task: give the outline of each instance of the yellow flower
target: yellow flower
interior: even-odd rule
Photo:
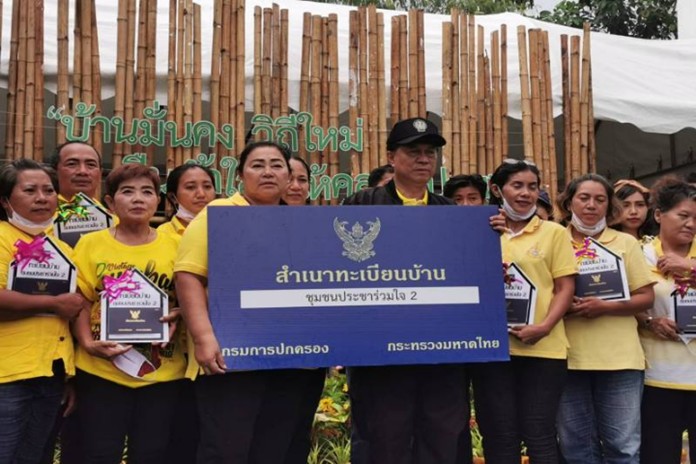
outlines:
[[[334,412],[333,401],[331,398],[322,398],[319,403],[319,407],[322,412],[329,413]]]
[[[349,392],[348,391],[348,384],[347,382],[343,384],[342,391],[345,393]]]

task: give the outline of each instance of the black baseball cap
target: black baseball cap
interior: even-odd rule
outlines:
[[[387,140],[387,150],[391,151],[396,149],[400,146],[418,142],[432,145],[435,147],[441,147],[446,144],[446,140],[441,136],[437,127],[433,122],[423,118],[409,118],[398,122],[394,125]]]

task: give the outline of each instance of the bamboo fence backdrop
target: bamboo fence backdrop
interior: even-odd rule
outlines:
[[[453,9],[450,20],[443,23],[442,130],[449,143],[443,149],[443,161],[449,173],[490,173],[508,154],[508,31],[505,25],[487,34],[473,16]],[[184,126],[207,118],[218,128],[227,123],[235,128],[234,150],[219,143],[209,149],[221,157],[238,155],[246,140],[245,105],[245,0],[214,0],[212,45],[201,44],[201,8],[191,0],[167,0],[169,8],[167,87],[167,120],[177,124],[177,137],[183,137]],[[354,175],[365,173],[387,162],[386,143],[389,128],[396,120],[412,117],[427,117],[423,10],[413,10],[391,17],[390,82],[386,83],[384,15],[371,6],[352,10],[349,17],[348,66],[349,95],[348,124],[354,135],[362,119],[363,152],[353,151],[343,170]],[[582,173],[596,171],[589,29],[586,25],[583,36],[561,37],[561,56],[565,147],[562,170],[557,167],[548,33],[542,30],[517,28],[521,97],[524,156],[538,165],[553,198],[557,192],[556,178],[563,183]],[[5,149],[9,159],[25,156],[42,160],[44,116],[43,85],[43,0],[29,2],[13,1],[12,12]],[[119,0],[114,111],[127,129],[155,103],[157,78],[155,41],[158,0]],[[58,0],[57,54],[58,58],[56,106],[68,114],[78,114],[78,102],[96,105],[92,117],[101,114],[101,75],[95,0],[75,0],[72,74],[69,68],[70,35],[68,0]],[[339,126],[338,16],[323,17],[304,14],[298,112],[311,113],[315,125],[325,129]],[[288,11],[275,6],[254,9],[253,112],[276,119],[294,112],[288,105]],[[306,124],[299,124],[298,154],[317,167],[312,173],[338,175],[341,171],[339,152],[308,150],[307,140],[317,140]],[[206,148],[165,145],[167,170],[193,158]],[[209,114],[203,114],[201,54],[203,46],[211,46]],[[145,151],[147,163],[153,164],[156,146],[113,145],[113,166],[118,166],[126,155]],[[97,124],[88,141],[101,151],[101,127]],[[64,125],[56,121],[56,143],[67,139]]]

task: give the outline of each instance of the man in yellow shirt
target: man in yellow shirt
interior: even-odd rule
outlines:
[[[60,196],[66,201],[70,201],[76,194],[81,192],[96,201],[102,175],[101,155],[90,145],[82,142],[71,141],[58,146],[55,151],[48,160],[51,167],[57,172]]]

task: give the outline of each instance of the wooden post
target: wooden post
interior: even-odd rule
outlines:
[[[424,21],[424,11],[420,8],[416,13],[417,25],[416,31],[417,43],[417,51],[418,65],[417,70],[418,82],[418,116],[425,118],[427,117],[426,96],[425,52]]]
[[[571,164],[572,154],[571,143],[571,113],[570,90],[569,60],[568,47],[568,35],[561,35],[561,53],[562,75],[562,90],[563,112],[564,138],[564,175],[561,184],[565,185],[572,179]]]
[[[280,66],[280,116],[286,116],[289,114],[288,99],[288,45],[289,23],[288,10],[284,8],[281,12],[281,30],[280,47],[281,45],[280,57],[281,61]],[[333,37],[335,37],[337,33],[337,29],[332,31]],[[337,24],[333,24],[334,29]]]
[[[253,105],[253,111],[256,115],[261,113],[262,73],[263,65],[262,36],[262,8],[259,6],[254,6],[254,71],[253,86],[254,90]],[[303,45],[302,51],[303,57],[302,67],[304,65],[304,58],[305,50]],[[306,24],[306,15],[309,13],[305,13],[305,26]]]
[[[478,133],[477,144],[477,149],[478,169],[482,172],[487,172],[488,167],[486,161],[486,139],[485,96],[486,90],[484,48],[484,27],[479,25],[477,28],[477,50],[476,54],[477,64],[477,99],[476,103],[477,121],[476,129]]]
[[[524,26],[518,26],[517,32],[518,36],[518,46],[521,92],[522,114],[522,121],[524,145],[524,150],[525,160],[534,161],[534,154],[532,112],[529,82],[529,70],[527,56],[527,48],[526,31]]]
[[[489,57],[484,55],[484,94],[485,146],[485,156],[487,169],[486,172],[491,172],[495,169],[493,131],[493,116],[491,82],[491,65]]]
[[[138,7],[137,56],[135,80],[134,114],[134,118],[142,118],[145,105],[147,65],[147,53],[148,43],[147,28],[148,4],[149,0],[140,0]],[[139,152],[143,151],[144,147],[137,145],[134,149]],[[83,82],[87,79],[83,76]]]
[[[477,130],[478,120],[478,116],[476,67],[477,63],[476,32],[475,18],[474,15],[468,15],[468,77],[469,99],[469,125],[468,129],[469,139],[468,153],[469,159],[469,173],[476,173],[482,172],[479,167],[478,153],[478,144],[477,140],[479,136]]]
[[[9,64],[8,77],[7,110],[7,114],[5,138],[5,157],[8,159],[14,159],[14,139],[17,116],[17,92],[18,64],[19,30],[20,2],[12,2],[11,25],[11,34]],[[65,26],[67,29],[67,12],[60,17],[64,17]],[[57,121],[56,126],[61,128],[61,124]],[[66,105],[65,111],[69,110]],[[67,0],[60,1],[67,3]]]
[[[93,97],[92,76],[92,36],[92,4],[91,0],[76,0],[81,2],[81,15],[80,19],[81,23],[80,27],[81,39],[81,60],[82,74],[81,101],[90,106],[94,101]],[[91,134],[88,140],[90,143],[94,140]],[[89,128],[84,129],[89,130]]]
[[[419,106],[418,101],[419,97],[418,48],[418,11],[414,9],[408,10],[408,18],[409,24],[408,28],[409,50],[409,113],[408,117],[425,117],[419,114]]]
[[[452,138],[452,75],[453,70],[452,55],[453,31],[453,23],[445,20],[442,24],[442,124],[442,136],[449,142],[451,142]],[[453,164],[452,159],[452,143],[447,144],[442,149],[442,164],[446,166]],[[451,173],[453,168],[448,168]]]
[[[201,9],[200,5],[194,3],[193,20],[194,24],[193,39],[193,123],[203,120],[202,111],[202,59],[201,54],[202,50],[201,35],[202,37],[201,24]],[[202,150],[202,147],[194,147],[198,150]]]
[[[271,101],[270,101],[272,89],[271,75],[272,59],[272,10],[264,7],[263,14],[263,55],[262,78],[262,89],[261,112],[262,114],[271,115]]]
[[[545,46],[544,41],[544,31],[540,30],[536,33],[538,58],[537,68],[538,66],[540,112],[539,116],[541,140],[541,152],[540,156],[542,161],[540,168],[542,175],[542,184],[548,192],[550,189],[550,183],[552,183],[551,172],[551,160],[552,154],[550,153],[548,136],[549,132],[549,118],[547,102],[549,97],[547,93],[547,80],[550,79],[550,75],[546,75],[545,66],[548,54],[548,50]],[[553,121],[553,114],[549,116]]]
[[[23,143],[24,157],[32,159],[37,159],[37,155],[34,150],[35,109],[35,93],[37,89],[35,85],[36,71],[35,67],[36,53],[36,8],[34,2],[28,2],[26,9],[26,25],[27,29],[26,42],[26,70],[24,112],[24,139]]]
[[[238,0],[237,9],[237,17],[236,32],[237,36],[236,45],[236,57],[237,61],[236,78],[236,111],[235,130],[236,138],[235,145],[237,154],[243,150],[245,143],[245,84],[246,80],[245,57],[245,0]]]
[[[501,29],[501,82],[500,86],[501,92],[501,122],[502,144],[502,158],[505,159],[509,157],[508,108],[508,93],[507,42],[507,28],[506,24],[502,24]]]
[[[532,116],[532,128],[533,158],[534,162],[540,167],[542,166],[542,149],[541,142],[542,138],[540,117],[541,113],[540,86],[539,77],[539,57],[538,42],[539,29],[529,29],[529,64],[530,84],[532,108],[531,114]]]
[[[33,141],[33,145],[36,159],[43,162],[44,154],[44,142],[43,138],[44,134],[44,71],[43,67],[44,63],[44,1],[40,0],[36,2],[35,17],[36,30],[35,47],[35,83],[34,108],[35,112],[33,126],[34,126]],[[3,6],[0,1],[0,8]]]
[[[399,41],[400,58],[399,59],[400,66],[399,83],[399,117],[396,121],[392,121],[392,125],[399,120],[409,118],[410,109],[409,67],[410,63],[408,32],[408,16],[404,15],[398,16],[400,24],[399,29],[400,34]]]
[[[359,70],[358,65],[359,43],[359,19],[357,10],[352,10],[349,14],[349,124],[352,136],[357,127],[357,120],[359,113],[359,108],[358,104],[360,95],[359,90]],[[351,167],[351,176],[354,177],[361,172],[361,153],[354,150],[350,153]]]
[[[319,118],[321,114],[321,63],[322,41],[323,37],[322,30],[323,18],[318,15],[312,15],[312,40],[311,63],[310,90],[311,104],[311,113],[315,118]],[[318,151],[314,151],[310,153],[311,164],[321,164],[321,157]]]
[[[590,129],[589,118],[589,102],[590,68],[590,32],[589,23],[585,22],[583,29],[582,56],[580,103],[580,150],[582,173],[590,172],[588,141],[588,133]]]
[[[451,13],[451,27],[452,29],[449,59],[451,63],[450,87],[451,115],[451,135],[449,138],[445,137],[448,143],[444,146],[451,145],[451,157],[449,160],[448,171],[451,175],[459,172],[461,161],[461,141],[460,118],[460,107],[461,103],[460,90],[459,36],[460,32],[459,21],[459,10],[453,9]],[[443,49],[446,41],[443,37]],[[444,120],[443,122],[443,134],[444,132]],[[445,67],[443,60],[443,68]]]
[[[368,60],[368,30],[367,7],[360,7],[358,10],[359,51],[358,58],[360,92],[359,103],[359,114],[362,119],[365,132],[369,131],[370,123],[369,107]],[[361,158],[361,172],[370,172],[370,152],[372,147],[369,133],[366,133],[364,138],[363,151]]]
[[[583,172],[583,167],[581,159],[580,144],[581,143],[580,126],[580,38],[574,35],[571,39],[570,68],[570,89],[571,111],[571,175],[573,178],[579,176]]]
[[[373,4],[368,7],[368,39],[369,61],[368,77],[369,81],[368,89],[369,95],[367,103],[368,103],[370,116],[368,131],[370,142],[370,162],[369,169],[373,169],[379,166],[379,132],[378,116],[379,106],[378,102],[379,96],[378,88],[377,69],[377,17],[376,8]]]
[[[136,0],[128,0],[127,12],[126,65],[125,71],[126,75],[125,84],[124,107],[124,119],[126,130],[130,130],[134,112],[135,70],[136,8]],[[132,150],[131,146],[123,144],[123,154],[130,154]],[[113,158],[113,163],[114,167],[120,166],[121,158]]]
[[[336,14],[330,14],[328,18],[328,27],[327,31],[328,43],[328,61],[327,66],[329,78],[328,111],[328,126],[337,128],[339,125],[339,101],[338,62],[338,18]],[[328,155],[329,159],[329,172],[332,176],[338,174],[340,171],[339,155],[338,151],[329,151]],[[331,204],[337,204],[337,199],[333,199]]]
[[[460,173],[470,173],[470,160],[469,143],[470,133],[469,128],[470,108],[469,104],[470,100],[469,93],[470,92],[468,79],[469,69],[469,48],[468,41],[469,37],[468,22],[468,15],[464,14],[459,17],[459,30],[460,41],[459,45],[460,73],[459,79],[460,95],[460,132],[461,154],[459,166],[452,166]]]
[[[16,110],[14,141],[14,158],[17,159],[27,156],[24,150],[24,134],[26,115],[26,87],[27,65],[27,10],[30,2],[21,2],[19,18],[19,42],[17,58],[18,68],[16,86]]]
[[[499,31],[494,31],[491,35],[491,45],[492,91],[492,100],[493,109],[492,113],[493,149],[494,154],[493,159],[493,169],[502,163],[503,156],[502,143],[502,126],[501,115],[502,111],[501,98],[501,72],[499,35]]]
[[[393,16],[391,22],[391,79],[390,94],[391,110],[390,114],[391,124],[394,124],[399,118],[400,111],[399,104],[399,79],[401,62],[400,64],[400,22],[398,16]]]
[[[193,123],[193,30],[193,15],[192,0],[186,0],[185,17],[185,28],[184,87],[184,123]],[[184,161],[192,159],[192,148],[185,147],[184,150]]]
[[[58,53],[57,87],[56,104],[58,108],[62,108],[65,112],[69,111],[69,59],[68,24],[69,4],[68,0],[59,0],[57,7],[58,23],[57,35]],[[56,146],[65,142],[65,127],[56,121]],[[123,13],[121,3],[125,4],[124,0],[120,0],[119,7],[119,21]],[[117,87],[119,81],[118,76],[116,81]],[[8,98],[8,113],[10,103]],[[12,115],[8,114],[8,121]],[[119,30],[120,32],[121,23],[119,22]],[[119,50],[122,48],[119,41]]]
[[[272,94],[274,97],[271,102],[271,115],[274,120],[280,115],[280,102],[278,97],[280,94],[280,10],[278,4],[273,4],[272,15],[272,60],[271,64],[272,82]]]
[[[91,77],[93,101],[95,108],[95,115],[102,115],[101,72],[99,44],[96,9],[96,0],[89,0],[91,4]],[[92,144],[96,151],[101,154],[103,151],[103,126],[95,125],[92,140]]]
[[[557,158],[555,138],[555,130],[553,112],[553,100],[551,74],[549,40],[548,32],[544,30],[543,37],[543,44],[545,52],[544,57],[544,70],[546,93],[546,110],[548,117],[548,147],[550,159],[550,164],[549,169],[551,178],[546,180],[550,185],[550,190],[549,194],[553,203],[557,195],[558,187],[558,179]]]
[[[310,70],[312,27],[313,22],[311,13],[307,12],[303,14],[303,30],[302,53],[299,112],[309,112]],[[298,132],[299,139],[300,155],[305,161],[310,162],[309,156],[305,142],[305,136],[307,129],[304,125],[300,125]]]
[[[383,165],[387,164],[387,157],[386,142],[388,137],[387,124],[386,92],[385,83],[384,41],[384,18],[383,13],[377,13],[377,73],[378,95],[378,128],[379,132],[378,137],[379,165]]]

